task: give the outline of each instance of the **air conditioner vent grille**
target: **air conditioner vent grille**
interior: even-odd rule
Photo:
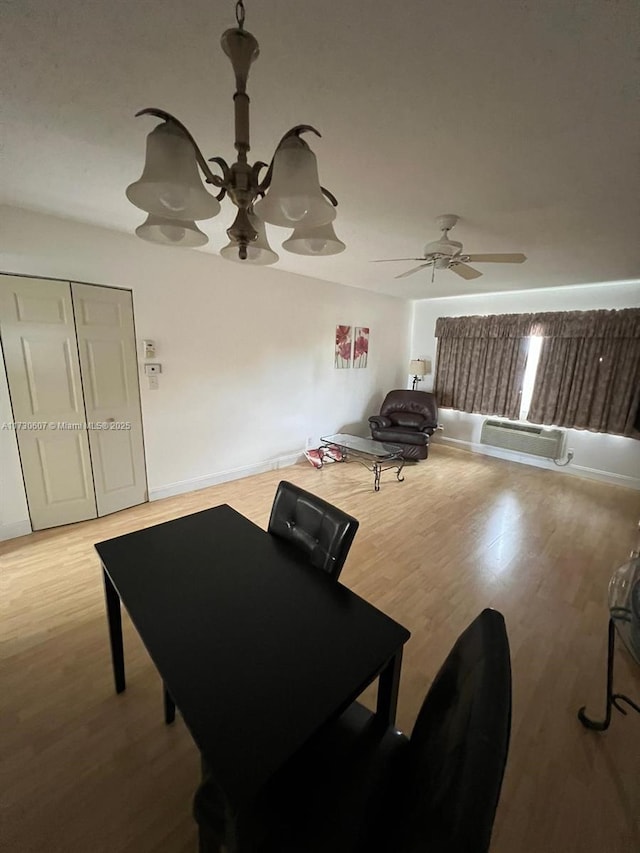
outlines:
[[[550,459],[561,459],[564,436],[563,430],[508,423],[489,419],[483,422],[480,442],[485,445],[537,456]]]

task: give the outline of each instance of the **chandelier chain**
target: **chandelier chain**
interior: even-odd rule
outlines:
[[[245,18],[245,11],[244,4],[243,0],[239,0],[236,3],[235,10],[236,18],[239,29],[243,30]]]

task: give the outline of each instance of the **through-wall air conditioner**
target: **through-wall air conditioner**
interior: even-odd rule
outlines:
[[[562,457],[565,432],[559,429],[549,429],[541,427],[510,423],[491,419],[485,419],[482,426],[480,442],[485,445],[521,453],[529,454],[549,459],[558,460]]]

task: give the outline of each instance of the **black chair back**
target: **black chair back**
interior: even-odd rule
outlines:
[[[402,818],[395,824],[397,853],[416,853],[423,850],[432,853],[484,853],[488,850],[508,752],[511,718],[511,674],[509,645],[503,616],[497,610],[485,609],[460,636],[437,675],[424,701],[415,724],[407,754],[408,762],[399,805]]]
[[[424,701],[410,739],[391,728],[385,728],[368,709],[356,702],[305,746],[267,785],[252,810],[246,815],[242,829],[253,842],[246,848],[261,853],[428,853],[488,853],[509,745],[511,710],[511,675],[509,646],[503,617],[498,611],[485,609],[458,639],[436,677]],[[218,853],[229,828],[219,792],[212,779],[205,779],[195,798],[194,811],[200,829],[201,853]]]
[[[339,577],[359,524],[358,520],[320,498],[287,481],[281,481],[277,489],[268,525],[268,532],[289,542],[305,553],[308,557],[310,564],[327,572],[335,579]]]

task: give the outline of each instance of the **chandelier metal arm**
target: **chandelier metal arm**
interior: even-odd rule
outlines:
[[[319,131],[311,125],[302,124],[295,126],[286,132],[280,140],[277,147],[278,148],[288,139],[294,136],[298,137],[300,140],[300,134],[306,132],[312,132],[321,138],[321,135]],[[306,143],[303,139],[302,142]]]
[[[231,180],[231,171],[226,161],[221,157],[211,157],[208,162],[215,162],[220,168],[223,174],[222,182],[221,184],[222,188],[220,192],[216,197],[218,201],[222,200],[228,192]]]
[[[184,124],[171,114],[163,110],[156,108],[146,108],[134,114],[137,117],[143,115],[153,115],[166,121],[171,122],[178,126],[187,137],[193,146],[198,164],[205,176],[205,181],[219,188],[224,187],[226,180],[215,175],[210,169],[194,138]],[[223,169],[223,173],[225,177],[228,172],[228,168],[225,162],[222,158],[211,158],[211,160],[217,162]]]
[[[334,207],[338,207],[338,202],[335,196],[328,190],[324,187],[320,187],[322,193],[330,202]]]
[[[251,181],[254,188],[256,198],[260,197],[264,197],[265,193],[259,180],[259,174],[262,169],[269,168],[269,165],[263,161],[256,161],[252,168],[251,175]]]

